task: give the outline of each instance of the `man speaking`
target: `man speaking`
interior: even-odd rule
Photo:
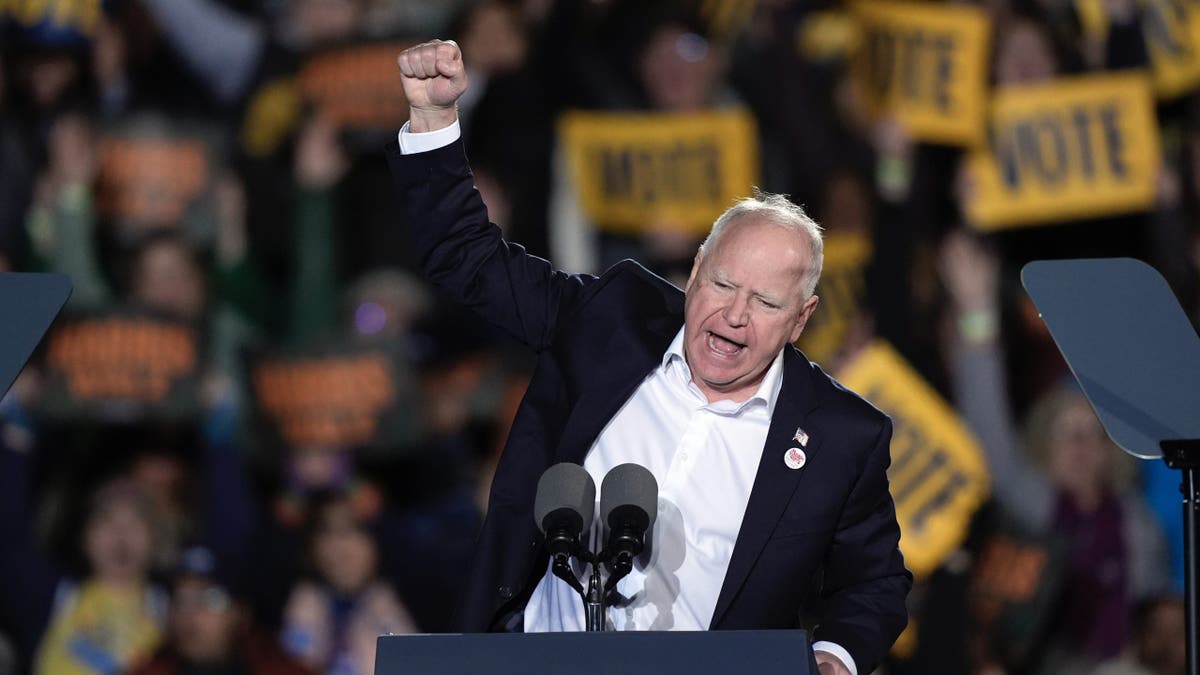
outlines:
[[[568,584],[554,575],[532,512],[538,479],[546,468],[561,461],[581,464],[598,484],[611,467],[632,461],[649,469],[660,486],[658,516],[632,572],[617,585],[620,601],[608,609],[606,623],[615,630],[793,629],[805,617],[817,617],[814,648],[821,673],[867,674],[876,666],[906,624],[905,597],[912,584],[897,546],[900,534],[886,479],[892,425],[885,415],[831,379],[792,346],[819,302],[814,293],[822,265],[822,240],[818,225],[782,196],[760,196],[739,201],[717,220],[698,251],[684,292],[629,260],[598,276],[566,274],[503,239],[475,188],[460,136],[455,104],[469,85],[459,49],[453,42],[434,41],[408,49],[397,60],[411,116],[388,155],[419,259],[430,281],[537,351],[539,360],[497,468],[472,574],[465,582],[459,627],[467,632],[582,630],[583,605]]]

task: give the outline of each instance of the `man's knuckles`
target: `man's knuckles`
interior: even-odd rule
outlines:
[[[454,42],[433,41],[412,47],[400,53],[397,60],[401,73],[406,76],[424,79],[441,76],[456,77],[463,71],[460,50]]]

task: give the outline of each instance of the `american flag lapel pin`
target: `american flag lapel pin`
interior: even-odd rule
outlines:
[[[809,440],[809,434],[801,428],[798,427],[794,435],[792,440],[798,443],[802,447],[806,447]]]

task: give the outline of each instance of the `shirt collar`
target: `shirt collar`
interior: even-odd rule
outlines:
[[[783,375],[783,349],[781,349],[767,370],[755,394],[740,404],[729,400],[720,400],[711,404],[715,412],[738,413],[752,405],[765,407],[767,416],[772,416],[782,385]],[[660,368],[667,370],[677,363],[685,382],[699,393],[692,379],[690,368],[687,364],[683,349],[684,329],[681,327],[663,355]]]

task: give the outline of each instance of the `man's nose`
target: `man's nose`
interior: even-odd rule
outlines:
[[[730,326],[739,327],[746,325],[749,320],[749,299],[739,294],[731,299],[723,311],[723,317]]]

